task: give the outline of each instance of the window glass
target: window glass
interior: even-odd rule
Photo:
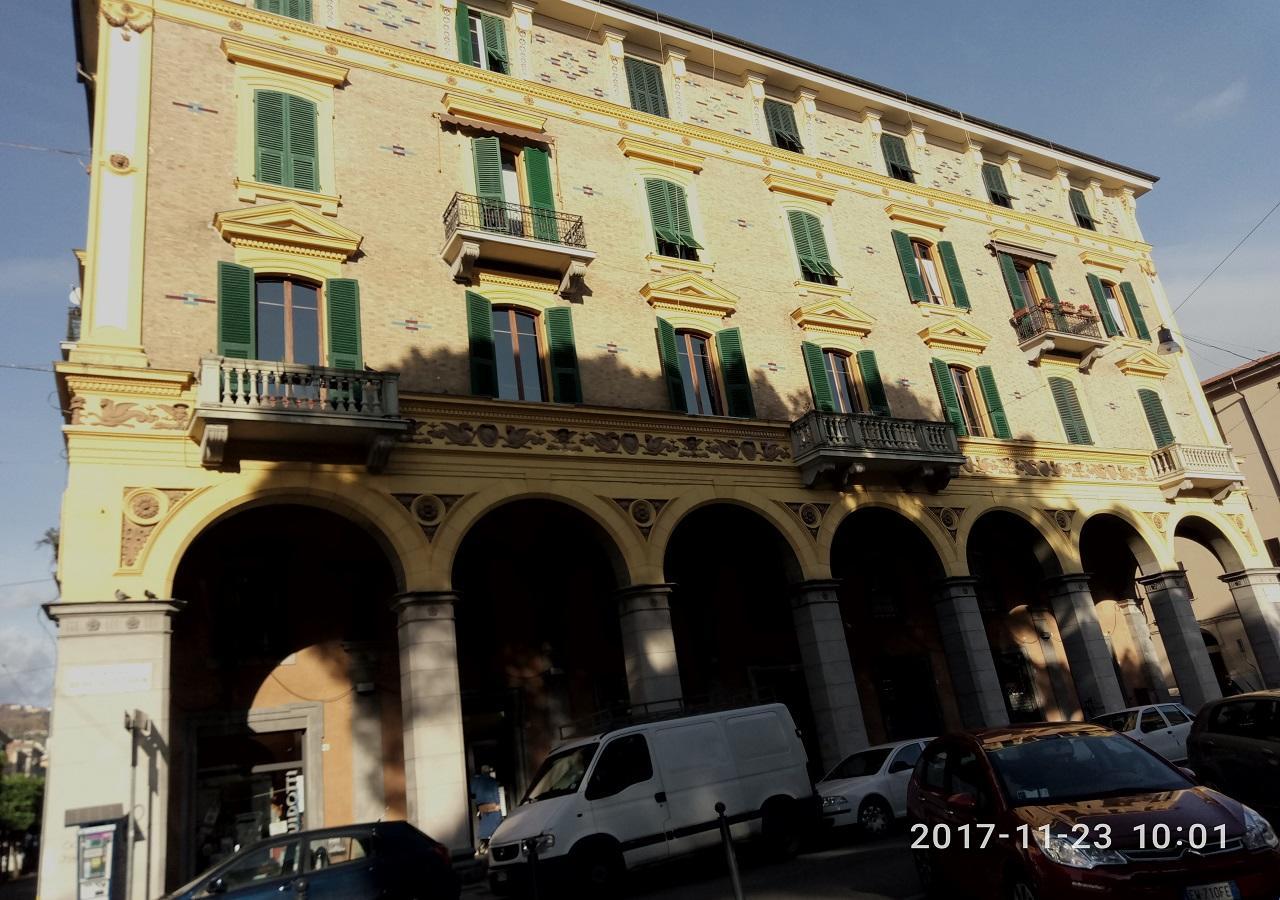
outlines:
[[[341,865],[363,859],[369,855],[371,839],[369,835],[338,835],[312,839],[307,842],[307,856],[311,870]]]
[[[587,801],[613,796],[633,785],[649,781],[653,776],[653,769],[647,744],[643,736],[638,734],[621,737],[607,744],[601,754],[585,793]]]
[[[1125,315],[1118,287],[1114,283],[1102,282],[1104,298],[1120,336],[1129,336],[1129,327]]]
[[[1259,736],[1264,730],[1264,722],[1269,710],[1264,702],[1257,700],[1243,700],[1223,704],[1214,712],[1208,727],[1209,731],[1221,734],[1248,737]]]
[[[721,415],[714,377],[714,366],[708,340],[703,336],[687,332],[677,332],[677,351],[685,395],[686,409],[692,413],[707,415]]]
[[[535,775],[523,802],[534,802],[548,798],[576,793],[599,746],[597,742],[554,753],[546,758]]]
[[[922,752],[922,745],[913,743],[901,748],[894,757],[891,768],[900,764],[904,764],[913,768],[918,761]]]
[[[1132,731],[1137,724],[1137,710],[1128,710],[1120,712],[1097,717],[1093,721],[1122,733]]]
[[[985,432],[978,402],[973,390],[968,371],[953,365],[950,370],[960,408],[965,420],[965,424],[969,434],[975,436],[983,436]]]
[[[518,205],[522,202],[517,162],[517,155],[512,151],[504,149],[501,155],[503,198],[507,204]],[[520,210],[508,208],[506,212],[507,226],[508,233],[518,236],[523,236],[523,230]]]
[[[912,240],[912,245],[920,275],[923,281],[928,301],[939,305],[944,302],[941,283],[930,245],[923,241]]]
[[[944,786],[947,752],[945,748],[940,748],[928,753],[925,757],[920,782],[926,789],[935,792],[941,792]]]
[[[295,282],[290,285],[291,300],[289,309],[292,320],[292,362],[316,366],[320,363],[319,330],[319,292],[315,286]]]
[[[1186,723],[1190,720],[1176,705],[1170,704],[1159,707],[1171,726],[1181,725]]]
[[[252,851],[232,863],[219,874],[226,888],[230,889],[254,883],[297,873],[297,842],[285,843],[265,847]]]
[[[847,354],[829,350],[824,352],[824,363],[829,381],[832,387],[834,404],[837,412],[850,414],[862,411],[856,383],[851,370],[850,359]]]
[[[285,361],[285,318],[284,281],[277,279],[267,279],[259,278],[256,282],[256,322],[257,354],[260,359],[274,361]]]
[[[1046,803],[1068,803],[1083,799],[1102,799],[1185,789],[1191,784],[1182,774],[1121,735],[1060,734],[1028,740],[1015,739],[1005,744],[990,744],[985,752],[1012,805],[1042,805]]]
[[[1143,711],[1140,723],[1140,728],[1143,733],[1149,733],[1166,728],[1166,724],[1159,711],[1154,708],[1149,708]]]
[[[319,292],[314,285],[278,277],[262,277],[255,280],[255,307],[257,346],[257,357],[262,360],[318,365],[320,361]]]
[[[481,14],[471,10],[468,15],[471,47],[471,57],[475,66],[484,68],[487,57],[483,33]]]
[[[1042,298],[1031,277],[1031,267],[1024,263],[1016,263],[1015,267],[1019,284],[1025,298],[1029,306],[1035,306]]]
[[[825,780],[861,777],[873,775],[879,772],[891,752],[889,748],[878,748],[862,751],[851,755],[840,763],[830,772]]]
[[[493,325],[499,399],[539,401],[544,400],[536,315],[510,308],[495,308],[493,312]]]
[[[969,794],[974,797],[978,809],[988,808],[990,798],[989,781],[982,762],[974,751],[964,750],[955,758],[950,775],[950,784],[948,790],[950,794]]]

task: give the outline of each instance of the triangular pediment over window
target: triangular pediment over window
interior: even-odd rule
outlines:
[[[729,316],[735,312],[738,299],[736,295],[716,285],[699,273],[679,273],[649,282],[640,289],[641,294],[654,309],[664,309],[715,316],[721,318]]]
[[[807,331],[823,332],[860,337],[864,337],[869,334],[875,321],[871,316],[855,307],[848,301],[837,298],[826,298],[813,303],[800,307],[793,311],[791,316],[798,326]]]
[[[991,336],[964,318],[947,316],[917,333],[929,349],[946,349],[977,353],[983,352],[991,340]]]
[[[356,252],[363,237],[322,215],[295,202],[290,201],[268,205],[252,206],[215,214],[214,226],[223,238],[235,246],[279,251],[346,260]]]
[[[1163,378],[1170,372],[1171,367],[1155,353],[1146,349],[1140,349],[1135,353],[1123,359],[1116,363],[1117,368],[1126,375],[1132,375]]]

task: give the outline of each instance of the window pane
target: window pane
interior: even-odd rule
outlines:
[[[920,274],[924,282],[925,289],[930,301],[934,303],[941,303],[943,298],[939,276],[929,247],[925,243],[912,241]]]
[[[1140,728],[1143,733],[1149,733],[1166,728],[1166,723],[1158,711],[1153,708],[1143,711]]]
[[[521,399],[516,370],[515,347],[511,330],[511,311],[507,309],[494,309],[493,316],[494,337],[499,399]]]
[[[284,282],[279,279],[258,279],[256,283],[256,300],[257,355],[259,359],[273,361],[285,361],[285,331]]]
[[[480,14],[473,12],[469,14],[470,39],[473,64],[484,69],[486,62],[486,58]]]
[[[941,748],[932,752],[925,762],[924,768],[921,774],[921,781],[924,787],[935,792],[940,792],[943,788],[944,777],[947,758],[947,751]]]
[[[270,846],[251,852],[222,872],[220,876],[228,889],[270,879],[295,874],[297,870],[297,842]]]
[[[539,401],[543,399],[541,368],[535,317],[524,313],[516,313],[517,332],[522,394],[521,399]]]
[[[833,399],[837,412],[854,413],[861,411],[856,385],[850,372],[849,358],[843,354],[828,350],[824,355],[826,371],[833,390]]]
[[[653,776],[653,769],[645,738],[641,735],[629,735],[613,741],[607,745],[601,755],[586,791],[586,799],[593,800],[615,795],[629,787],[649,781]]]
[[[1104,293],[1109,310],[1121,336],[1128,336],[1129,332],[1127,320],[1124,315],[1123,308],[1116,285],[1104,281],[1103,285]]]
[[[701,414],[718,414],[715,403],[713,371],[707,340],[700,336],[682,332],[678,334],[677,349],[685,394],[686,409],[690,412]]]
[[[521,196],[516,155],[508,151],[503,151],[501,156],[503,195],[504,200],[508,203],[517,205],[521,203]],[[506,213],[508,234],[523,236],[523,225],[519,209],[507,209]]]
[[[320,340],[319,331],[318,290],[313,286],[304,284],[292,283],[291,288],[291,302],[293,341],[293,362],[311,365],[320,365]]]
[[[921,744],[911,744],[900,749],[894,758],[893,765],[903,764],[914,767],[918,761],[923,749]]]
[[[950,370],[960,407],[965,420],[966,427],[971,435],[978,436],[984,436],[983,422],[972,391],[968,373],[961,369],[952,366]]]
[[[715,381],[713,363],[708,340],[698,337],[691,337],[692,344],[695,358],[700,370],[698,387],[699,401],[703,410],[708,414],[716,415],[721,414],[715,390]]]
[[[1041,298],[1038,291],[1033,284],[1030,278],[1030,268],[1019,264],[1016,268],[1018,280],[1024,296],[1030,305],[1034,305],[1038,303]]]
[[[331,867],[363,859],[368,855],[366,843],[370,840],[367,836],[340,835],[313,839],[307,841],[307,851],[312,869]]]
[[[1174,726],[1183,724],[1189,721],[1187,716],[1175,705],[1164,705],[1159,708],[1164,714],[1170,725]]]

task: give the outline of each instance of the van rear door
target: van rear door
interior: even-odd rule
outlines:
[[[590,805],[597,833],[613,836],[622,847],[628,867],[667,857],[668,808],[661,775],[655,770],[647,740],[643,734],[633,733],[616,737],[606,743],[600,753],[585,790],[584,798]]]
[[[736,769],[720,722],[712,718],[657,726],[653,732],[654,750],[666,790],[672,856],[714,844],[719,840],[716,802],[724,802],[729,816],[743,812],[742,796]]]

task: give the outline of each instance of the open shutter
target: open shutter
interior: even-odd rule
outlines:
[[[261,183],[285,185],[285,94],[277,91],[258,90],[254,96],[255,120],[255,179]]]
[[[891,233],[910,299],[914,303],[926,302],[926,295],[924,285],[916,260],[910,237],[906,233],[895,230]]]
[[[1077,189],[1069,189],[1069,203],[1078,226],[1085,229],[1096,230],[1096,224],[1090,212],[1083,192]]]
[[[1174,442],[1174,435],[1159,396],[1155,391],[1143,388],[1137,391],[1139,397],[1157,448],[1162,448]]]
[[[1066,379],[1052,377],[1048,379],[1051,392],[1058,410],[1068,442],[1075,444],[1092,444],[1092,439],[1080,406],[1074,385]]]
[[[672,221],[677,237],[678,242],[684,246],[694,249],[701,249],[701,245],[694,239],[688,205],[686,192],[681,186],[668,182],[667,187],[669,201],[668,205],[672,216]]]
[[[286,165],[286,185],[302,190],[318,190],[317,139],[317,106],[311,101],[291,95],[285,95],[286,101],[287,142]]]
[[[962,309],[970,309],[971,306],[953,245],[950,241],[941,241],[936,246],[942,263],[942,267],[950,288],[951,296],[955,306]]]
[[[555,307],[545,310],[545,318],[554,401],[565,403],[582,403],[581,383],[572,322],[571,310],[567,307]]]
[[[806,272],[835,277],[839,274],[831,264],[821,221],[814,215],[796,210],[788,210],[788,219],[800,264]]]
[[[811,261],[813,265],[819,273],[837,278],[840,274],[834,268],[831,263],[822,223],[818,216],[808,215],[806,221],[808,233],[808,241],[812,256]]]
[[[458,2],[455,15],[455,28],[459,62],[468,65],[477,65],[477,61],[473,58],[472,51],[470,28],[470,12],[468,6],[463,2]]]
[[[719,331],[715,337],[717,355],[719,360],[721,377],[724,385],[727,413],[731,416],[746,418],[754,418],[755,412],[750,382],[750,376],[742,346],[740,329],[735,327]]]
[[[1086,277],[1096,307],[1103,324],[1106,335],[1109,337],[1118,335],[1120,331],[1110,308],[1103,285],[1099,277],[1090,273]]]
[[[328,334],[328,363],[329,367],[356,370],[363,369],[362,357],[358,282],[353,279],[329,279],[326,284],[326,326]]]
[[[669,182],[659,179],[646,179],[645,184],[646,192],[653,228],[657,239],[668,243],[679,244],[679,237],[675,229]]]
[[[468,291],[466,296],[472,393],[479,396],[496,397],[498,392],[495,351],[492,321],[492,304],[481,295]]]
[[[968,432],[951,375],[950,369],[944,361],[935,358],[931,360],[931,367],[945,417],[952,426],[958,436],[967,436]]]
[[[555,214],[555,201],[550,169],[549,153],[540,148],[530,146],[524,148],[522,155],[524,160],[527,186],[532,214],[534,234],[538,239],[558,243],[559,237]]]
[[[1119,286],[1127,308],[1134,325],[1138,338],[1146,341],[1151,339],[1150,333],[1146,324],[1142,311],[1130,282],[1123,282]]]
[[[802,342],[802,350],[814,400],[815,408],[822,412],[835,412],[833,389],[826,369],[823,351],[819,345],[809,342]]]
[[[1011,206],[1011,197],[1007,189],[1001,168],[997,165],[990,163],[984,163],[982,167],[982,177],[991,202],[1007,207]]]
[[[677,351],[675,330],[671,324],[662,318],[657,318],[657,332],[661,363],[672,409],[676,411],[687,412],[684,389]]]
[[[891,177],[914,183],[914,171],[911,166],[906,149],[905,141],[899,136],[883,132],[881,136],[881,148],[885,159],[887,172]]]
[[[1050,264],[1043,262],[1036,262],[1035,266],[1039,280],[1047,298],[1057,306],[1060,302],[1059,296],[1056,290],[1056,286],[1053,280]]]
[[[482,14],[481,25],[485,46],[485,50],[488,57],[487,68],[491,71],[506,74],[510,71],[504,21],[500,17],[488,14]]]
[[[660,66],[632,57],[625,57],[624,65],[627,77],[629,94],[632,109],[668,118],[668,111]]]
[[[992,370],[990,366],[979,366],[975,371],[983,394],[988,417],[991,423],[994,436],[1001,439],[1011,439],[1011,433],[1003,405]]]
[[[1021,310],[1027,308],[1027,299],[1024,295],[1019,281],[1017,271],[1012,257],[1004,253],[997,253],[999,264],[1014,311]]]
[[[253,359],[256,354],[256,332],[253,270],[247,267],[232,263],[219,261],[218,266],[218,352],[221,356],[242,359]]]
[[[889,417],[891,412],[874,351],[864,350],[857,352],[856,357],[861,377],[862,385],[867,397],[872,413],[878,416]]]
[[[803,149],[793,109],[790,105],[774,100],[766,99],[763,104],[765,118],[771,142],[774,146],[802,153]]]
[[[802,268],[808,268],[807,264],[813,255],[810,239],[810,234],[806,219],[811,217],[806,213],[796,210],[789,210],[787,215],[797,255]]]

